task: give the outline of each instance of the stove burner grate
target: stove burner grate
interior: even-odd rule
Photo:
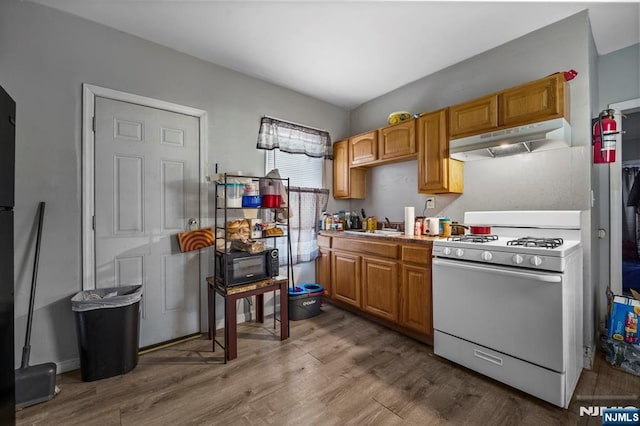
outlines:
[[[480,243],[484,243],[498,240],[498,235],[486,235],[470,234],[466,234],[468,235],[456,236],[448,237],[447,240],[450,241],[469,242]]]
[[[528,237],[524,237],[509,241],[508,240],[507,245],[514,246],[537,247],[553,249],[558,247],[563,244],[563,238],[542,238]]]

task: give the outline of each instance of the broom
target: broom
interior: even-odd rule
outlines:
[[[39,209],[39,222],[38,227],[32,280],[26,332],[25,345],[23,348],[22,356],[21,367],[15,371],[15,394],[16,408],[23,408],[52,399],[55,394],[56,364],[52,362],[37,365],[33,366],[29,366],[30,349],[30,339],[33,315],[37,275],[42,231],[45,206],[45,202],[40,202]]]

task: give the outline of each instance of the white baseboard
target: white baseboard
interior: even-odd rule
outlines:
[[[60,361],[56,362],[57,370],[57,374],[65,373],[66,372],[75,370],[80,368],[80,359],[78,358],[74,358],[68,360]]]

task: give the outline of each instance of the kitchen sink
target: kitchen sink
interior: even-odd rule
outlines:
[[[389,230],[387,229],[383,229],[381,230],[366,231],[362,230],[349,230],[343,231],[346,233],[358,235],[387,235],[391,236],[400,235],[403,233],[401,232],[393,229]]]

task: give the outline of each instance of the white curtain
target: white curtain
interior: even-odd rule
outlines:
[[[328,132],[264,116],[261,121],[256,148],[270,150],[277,148],[284,152],[296,154],[304,154],[311,157],[332,159],[333,155],[331,139]]]
[[[325,210],[329,199],[329,190],[312,188],[288,187],[290,206],[289,230],[291,241],[291,253],[289,253],[285,238],[278,238],[276,244],[279,251],[280,265],[296,264],[315,260],[319,253],[317,242],[317,223],[323,210]],[[265,219],[269,221],[274,219],[272,211],[264,211],[266,215]],[[281,215],[275,219],[279,221],[286,220]]]
[[[623,259],[632,260],[640,260],[640,217],[638,213],[640,205],[640,167],[623,167],[622,172],[622,198],[623,203],[622,216],[622,235],[623,245],[622,249],[623,255]]]

